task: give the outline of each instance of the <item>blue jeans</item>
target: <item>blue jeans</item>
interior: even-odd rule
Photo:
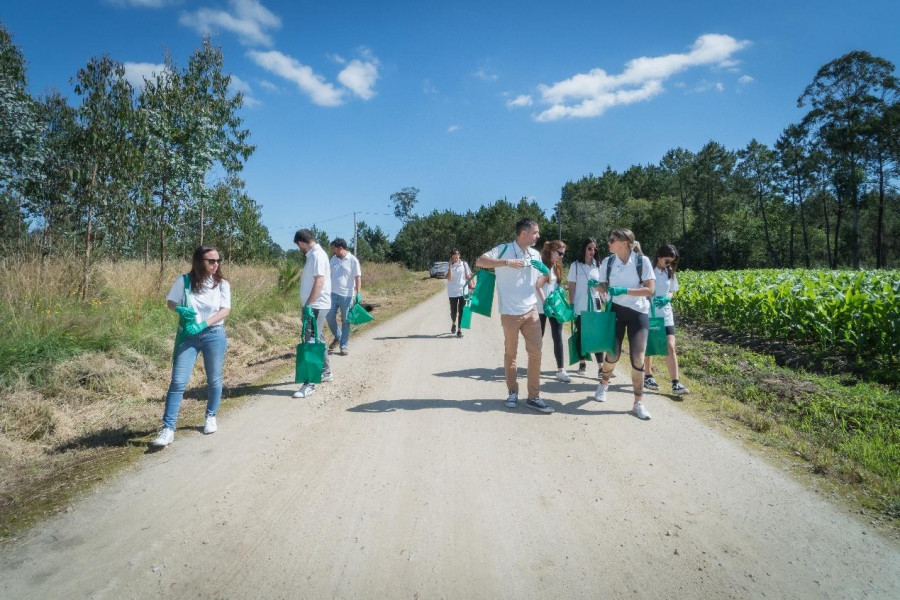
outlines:
[[[177,414],[198,355],[202,352],[207,379],[207,398],[206,417],[215,416],[222,397],[222,371],[227,341],[223,325],[216,325],[205,330],[196,335],[185,338],[175,353],[171,380],[167,395],[163,423],[164,428],[175,429]]]
[[[340,348],[347,348],[350,334],[350,327],[348,317],[349,310],[352,305],[354,296],[342,296],[331,292],[331,307],[327,315],[327,320],[329,328],[336,339],[340,339]],[[339,308],[341,313],[341,328],[338,327],[336,315]]]

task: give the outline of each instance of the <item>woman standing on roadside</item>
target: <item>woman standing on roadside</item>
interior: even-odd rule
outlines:
[[[632,379],[634,398],[633,412],[639,419],[648,420],[652,417],[642,403],[645,352],[649,331],[649,318],[650,302],[655,286],[655,276],[650,259],[634,251],[635,243],[634,235],[629,229],[621,228],[612,231],[608,239],[610,255],[602,261],[599,267],[601,290],[612,298],[612,309],[616,316],[615,344],[616,354],[605,354],[601,382],[595,395],[596,400],[605,402],[610,374],[621,354],[622,342],[627,329],[632,370]]]
[[[207,401],[204,434],[217,432],[217,412],[222,393],[222,371],[227,342],[224,326],[224,318],[230,313],[231,305],[230,284],[220,270],[221,259],[218,250],[210,246],[201,246],[194,251],[190,273],[177,277],[166,298],[168,308],[179,314],[180,323],[174,351],[172,375],[165,406],[162,429],[151,445],[163,448],[173,441],[177,416],[183,395],[198,355],[202,352],[207,380]]]
[[[672,394],[679,395],[687,395],[690,391],[679,381],[679,368],[675,345],[675,337],[674,314],[670,303],[675,291],[679,289],[676,273],[679,255],[675,246],[671,244],[664,244],[656,251],[654,272],[656,277],[655,292],[653,298],[654,305],[664,318],[668,353],[666,357],[666,362],[672,383]],[[646,357],[645,364],[644,388],[655,391],[659,390],[659,386],[652,375],[652,368],[651,357]]]
[[[451,329],[451,334],[456,333],[457,337],[464,337],[460,325],[467,284],[470,290],[474,287],[474,281],[465,282],[471,277],[472,272],[467,262],[461,260],[459,249],[452,249],[447,274],[447,291],[450,303]]]
[[[569,296],[576,316],[575,323],[575,330],[580,332],[581,318],[580,314],[588,310],[588,302],[594,303],[593,309],[597,308],[598,295],[596,289],[600,274],[596,258],[597,244],[596,239],[588,237],[582,241],[577,258],[570,266],[567,277]],[[578,375],[586,375],[586,362],[582,359],[579,364]],[[598,367],[598,379],[600,375],[600,366],[602,362],[602,356],[599,352],[595,356]],[[581,347],[580,336],[575,336],[577,350],[581,357]]]
[[[546,324],[549,320],[557,368],[556,379],[566,383],[571,382],[571,378],[564,368],[564,355],[562,333],[563,324],[551,316],[545,315],[543,311],[543,304],[549,294],[559,287],[559,283],[562,279],[562,259],[565,254],[566,246],[562,240],[551,240],[544,243],[541,254],[542,263],[549,268],[549,274],[541,276],[536,283],[536,288],[538,299],[538,310],[541,327],[541,334],[543,338]]]

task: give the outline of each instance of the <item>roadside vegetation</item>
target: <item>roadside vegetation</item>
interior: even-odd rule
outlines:
[[[122,468],[146,450],[148,441],[158,428],[168,382],[176,319],[165,307],[164,297],[173,281],[189,265],[167,262],[163,275],[139,261],[102,262],[91,271],[93,298],[83,303],[78,297],[83,274],[64,260],[48,262],[41,271],[38,258],[31,260],[0,260],[0,541],[59,508],[68,498]],[[223,411],[231,410],[239,399],[259,391],[266,383],[284,381],[291,367],[299,329],[298,266],[287,262],[280,266],[226,265],[223,270],[232,283],[234,309],[227,320],[229,348],[226,360]],[[437,292],[444,283],[395,264],[365,264],[362,296],[379,323]],[[179,419],[186,426],[201,421],[204,404],[202,361],[198,361]]]

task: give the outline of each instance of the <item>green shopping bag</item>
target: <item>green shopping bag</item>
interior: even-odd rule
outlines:
[[[358,326],[371,321],[375,318],[365,310],[361,304],[357,301],[348,312],[348,320],[350,324]]]
[[[472,311],[470,305],[470,299],[467,295],[465,303],[461,309],[461,314],[459,327],[462,329],[471,329]]]
[[[564,291],[559,286],[547,296],[543,305],[543,311],[545,315],[552,317],[560,323],[564,323],[573,320],[575,317],[573,308],[566,299]]]
[[[572,333],[568,339],[569,361],[569,365],[571,365],[581,361],[584,357],[579,354],[578,349],[578,336],[580,335],[576,328],[575,324],[573,321],[571,324]]]
[[[303,324],[301,342],[296,348],[295,383],[321,383],[326,349],[325,343],[318,340],[316,319],[305,318]],[[312,335],[307,335],[310,330]]]
[[[188,336],[185,330],[185,323],[183,319],[179,319],[173,350],[173,364],[174,362],[176,353],[181,344]],[[190,279],[188,274],[182,274],[183,284],[185,289],[184,294],[183,306],[189,306],[190,288]]]
[[[485,269],[481,269],[467,280],[466,284],[471,281],[472,277],[476,278],[476,285],[471,295],[470,306],[470,311],[490,318],[491,314],[496,280],[496,275],[492,272]],[[506,251],[508,246],[505,245],[498,258],[502,258]]]
[[[655,308],[651,297],[651,315],[649,321],[649,332],[645,356],[667,356],[668,350],[665,328],[665,319],[662,317],[656,317],[655,312]]]
[[[594,309],[594,300],[589,292],[588,297],[588,311],[581,314],[581,325],[580,329],[581,351],[585,354],[606,352],[616,354],[615,341],[616,316],[611,309],[612,304],[611,300],[607,302],[605,311],[599,312]]]

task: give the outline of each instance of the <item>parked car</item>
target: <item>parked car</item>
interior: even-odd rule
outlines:
[[[445,261],[446,262],[434,262],[432,266],[429,271],[431,278],[443,278],[447,275],[449,268],[449,263]]]

